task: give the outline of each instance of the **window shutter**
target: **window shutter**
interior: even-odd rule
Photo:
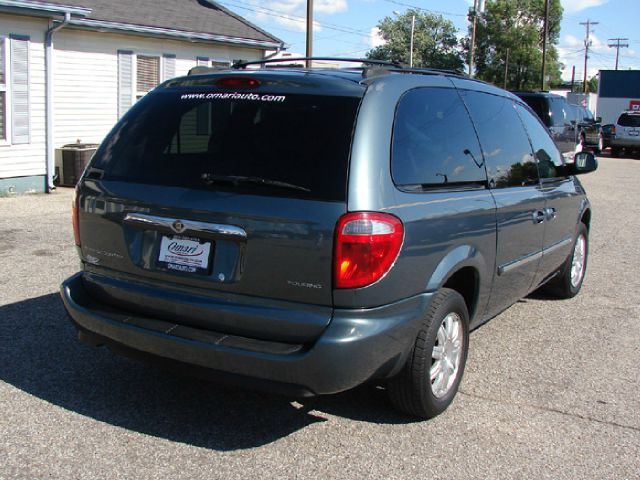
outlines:
[[[5,117],[5,99],[6,91],[0,91],[0,140],[4,140],[6,138]]]
[[[142,55],[138,55],[136,65],[137,69],[136,76],[136,83],[137,93],[145,93],[156,87],[160,82],[160,61],[159,57],[146,56]]]
[[[0,85],[4,85],[6,81],[5,76],[5,38],[0,37]]]
[[[11,76],[11,101],[12,109],[11,113],[12,121],[12,144],[26,144],[30,142],[30,106],[29,83],[29,37],[22,37],[12,36],[10,44]]]
[[[164,81],[172,78],[176,76],[176,55],[170,54],[163,54],[163,76],[162,80]]]
[[[118,50],[118,118],[121,118],[132,105],[133,91],[133,52],[129,51],[124,51]]]
[[[6,118],[5,114],[6,110],[6,83],[5,60],[5,38],[0,37],[0,140],[6,140]]]

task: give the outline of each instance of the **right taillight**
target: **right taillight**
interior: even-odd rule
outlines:
[[[334,288],[355,288],[367,286],[375,282],[387,273],[395,261],[401,248],[404,236],[404,230],[402,222],[395,216],[388,214],[373,212],[357,212],[344,215],[337,222],[334,254]]]
[[[79,196],[77,187],[74,191],[72,202],[72,221],[73,229],[75,244],[80,247],[81,244],[80,240],[79,223]]]

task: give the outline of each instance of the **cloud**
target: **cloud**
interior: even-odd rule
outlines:
[[[256,9],[251,17],[266,23],[273,22],[290,29],[302,32],[306,31],[306,0],[278,0],[271,2],[264,0],[252,0],[251,3]],[[329,15],[345,11],[348,9],[347,0],[315,0],[314,5],[314,13],[321,13]],[[320,24],[314,20],[314,31],[318,32],[322,30]]]
[[[561,0],[562,5],[566,13],[573,13],[578,12],[585,9],[602,5],[609,2],[611,0]]]
[[[343,12],[348,9],[347,2],[346,0],[315,0],[314,3],[314,12],[321,13],[331,14]],[[305,9],[306,7],[306,1],[305,3]]]
[[[371,28],[369,36],[365,37],[365,41],[371,48],[375,48],[382,45],[386,43],[382,37],[380,29],[376,27]]]
[[[562,39],[562,44],[564,47],[571,48],[577,48],[583,46],[583,40],[576,37],[572,35],[565,35]]]

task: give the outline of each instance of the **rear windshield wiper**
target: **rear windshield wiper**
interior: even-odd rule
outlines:
[[[243,184],[248,184],[269,186],[310,192],[311,190],[308,188],[281,181],[259,177],[253,176],[227,175],[219,175],[207,173],[203,173],[201,177],[205,184],[209,186],[216,184],[231,184],[235,186]]]

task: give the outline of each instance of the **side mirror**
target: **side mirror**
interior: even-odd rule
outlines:
[[[596,124],[597,123],[601,123],[602,121],[602,117],[598,116],[594,118]]]
[[[594,171],[598,169],[598,164],[597,160],[593,154],[589,152],[580,152],[575,154],[573,163],[566,165],[570,175],[576,175],[589,173]]]

